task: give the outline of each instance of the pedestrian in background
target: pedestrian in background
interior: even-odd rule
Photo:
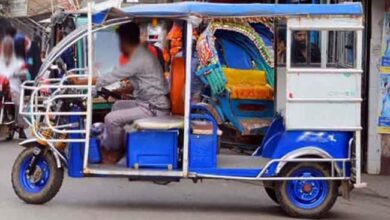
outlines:
[[[16,57],[14,49],[14,40],[10,36],[6,36],[1,42],[0,63],[0,75],[1,75],[9,79],[12,99],[15,105],[15,112],[17,113],[19,112],[20,90],[22,80],[26,77],[27,73],[27,69],[24,60]],[[25,128],[27,128],[27,125],[23,118],[17,114],[17,125],[19,128],[19,138],[26,138],[24,131]]]
[[[6,30],[5,35],[11,37],[14,41],[14,53],[16,57],[23,60],[27,66],[28,70],[28,74],[25,78],[29,80],[34,80],[36,77],[42,64],[42,61],[40,56],[39,37],[37,36],[33,37],[33,41],[27,36],[21,33],[18,33],[17,29],[10,25]]]

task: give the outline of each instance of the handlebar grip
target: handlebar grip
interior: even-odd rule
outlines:
[[[110,96],[116,99],[121,99],[121,96],[118,94],[114,93],[109,90],[105,88],[101,87],[97,92],[97,94],[101,96],[106,99],[108,99]]]

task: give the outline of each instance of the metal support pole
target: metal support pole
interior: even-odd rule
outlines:
[[[324,30],[320,32],[321,50],[321,68],[327,68],[327,64],[328,56],[327,58],[328,52],[328,31],[324,31]]]
[[[288,108],[287,106],[289,98],[290,98],[288,94],[289,92],[288,90],[289,78],[288,74],[291,68],[291,44],[292,40],[291,38],[292,32],[289,26],[289,20],[287,21],[286,40],[286,55],[285,59],[286,65],[286,73],[284,87],[286,88],[285,93],[285,101],[282,108],[284,108],[284,115],[285,117],[288,113]],[[274,49],[277,50],[277,48]]]
[[[88,79],[87,100],[87,113],[85,127],[86,132],[85,135],[86,135],[85,140],[85,148],[84,152],[83,167],[84,171],[87,169],[88,163],[89,146],[90,136],[90,131],[92,120],[92,86],[93,64],[93,45],[92,40],[93,42],[92,27],[92,15],[94,2],[90,0],[88,2],[88,36],[87,34],[88,42]]]
[[[367,185],[368,184],[362,182],[362,177],[361,171],[362,173],[361,166],[361,161],[362,157],[361,152],[361,131],[359,130],[360,131],[356,131],[355,135],[356,143],[355,149],[356,157],[356,182],[355,187],[358,188],[366,187]],[[356,67],[358,69],[362,69],[362,54],[363,34],[362,30],[358,30],[357,33],[357,38]]]
[[[188,165],[189,143],[190,121],[190,115],[191,83],[191,71],[192,49],[192,32],[193,26],[191,22],[187,20],[186,31],[186,61],[185,65],[186,71],[185,94],[185,103],[184,126],[183,157],[183,173],[185,177],[188,176]]]
[[[361,165],[361,131],[356,131],[355,134],[356,144],[355,148],[356,162],[355,161],[356,167],[356,179],[355,188],[363,188],[367,186],[367,184],[362,182]]]

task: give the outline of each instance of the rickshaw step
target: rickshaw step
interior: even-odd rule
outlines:
[[[128,180],[131,181],[152,181],[158,184],[160,184],[170,182],[180,182],[180,178],[174,177],[170,177],[152,176],[140,176],[138,177],[129,177]]]

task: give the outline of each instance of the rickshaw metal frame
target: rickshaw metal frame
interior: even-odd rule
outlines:
[[[86,89],[88,93],[79,95],[80,98],[86,98],[87,104],[87,111],[81,114],[86,116],[85,130],[59,130],[48,123],[48,127],[57,132],[62,133],[85,133],[85,139],[46,139],[36,131],[34,123],[32,123],[33,130],[37,137],[48,142],[50,148],[57,157],[66,162],[66,160],[53,145],[54,142],[85,142],[83,162],[83,173],[87,176],[98,176],[102,175],[119,176],[142,176],[165,177],[200,178],[212,178],[242,180],[267,181],[298,180],[304,179],[327,180],[348,180],[352,177],[347,176],[346,167],[346,163],[351,161],[351,155],[347,158],[291,158],[271,159],[262,169],[256,177],[245,177],[214,175],[208,175],[189,171],[189,143],[190,115],[190,102],[191,78],[191,66],[192,50],[187,48],[192,48],[192,38],[193,22],[197,22],[193,15],[181,20],[186,21],[186,35],[185,68],[186,72],[185,95],[185,105],[184,128],[183,159],[183,165],[182,170],[173,171],[149,170],[137,170],[129,168],[104,168],[97,166],[89,165],[88,160],[90,132],[92,117],[92,103],[93,41],[93,33],[99,30],[128,22],[133,18],[116,19],[111,23],[107,23],[94,27],[92,21],[93,3],[88,2],[88,23],[86,33],[84,28],[67,41],[58,46],[58,51],[48,58],[51,60],[48,64],[57,59],[59,55],[67,49],[65,45],[73,44],[87,36],[88,40],[88,73],[85,75],[88,79],[88,84],[84,86],[66,85],[49,85],[27,86],[30,82],[23,83],[22,90],[27,89],[33,90],[30,101],[31,107],[37,109],[35,112],[24,112],[22,101],[20,108],[20,114],[30,116],[36,116],[45,115],[47,121],[51,102],[59,98],[67,98],[70,96],[62,95],[57,95],[48,100],[46,104],[38,104],[38,91],[43,88],[62,89]],[[271,165],[289,162],[295,163],[302,162],[330,163],[332,168],[332,176],[328,177],[298,178],[300,177],[278,177],[276,172],[274,176],[265,176],[266,172]],[[323,69],[321,73],[336,73],[347,72],[354,74],[362,74],[361,63],[362,65],[362,31],[363,27],[340,26],[338,27],[321,27],[316,29],[343,30],[357,30],[357,39],[358,48],[356,57],[358,69],[336,69],[332,70],[328,69]],[[315,129],[320,130],[355,131],[356,145],[356,187],[364,186],[361,180],[361,141],[360,139],[361,127],[332,128],[324,127]],[[311,69],[291,68],[290,57],[291,53],[289,45],[287,48],[287,73],[292,72],[307,73],[316,72],[320,73],[318,69]],[[306,100],[294,100],[298,102],[313,101],[343,101],[361,102],[362,99],[347,100],[341,99],[335,100],[319,99]],[[302,30],[302,27],[288,26],[287,31],[287,46],[291,41],[291,31],[297,29]],[[49,113],[53,115],[75,115],[75,113],[65,112]],[[38,108],[43,106],[47,107],[45,112],[39,112]],[[50,67],[47,65],[40,70],[42,74]],[[342,163],[342,168],[338,167],[337,163]],[[349,153],[351,153],[351,146],[349,146]],[[71,75],[64,78],[74,77]],[[24,93],[20,98],[24,98]]]

